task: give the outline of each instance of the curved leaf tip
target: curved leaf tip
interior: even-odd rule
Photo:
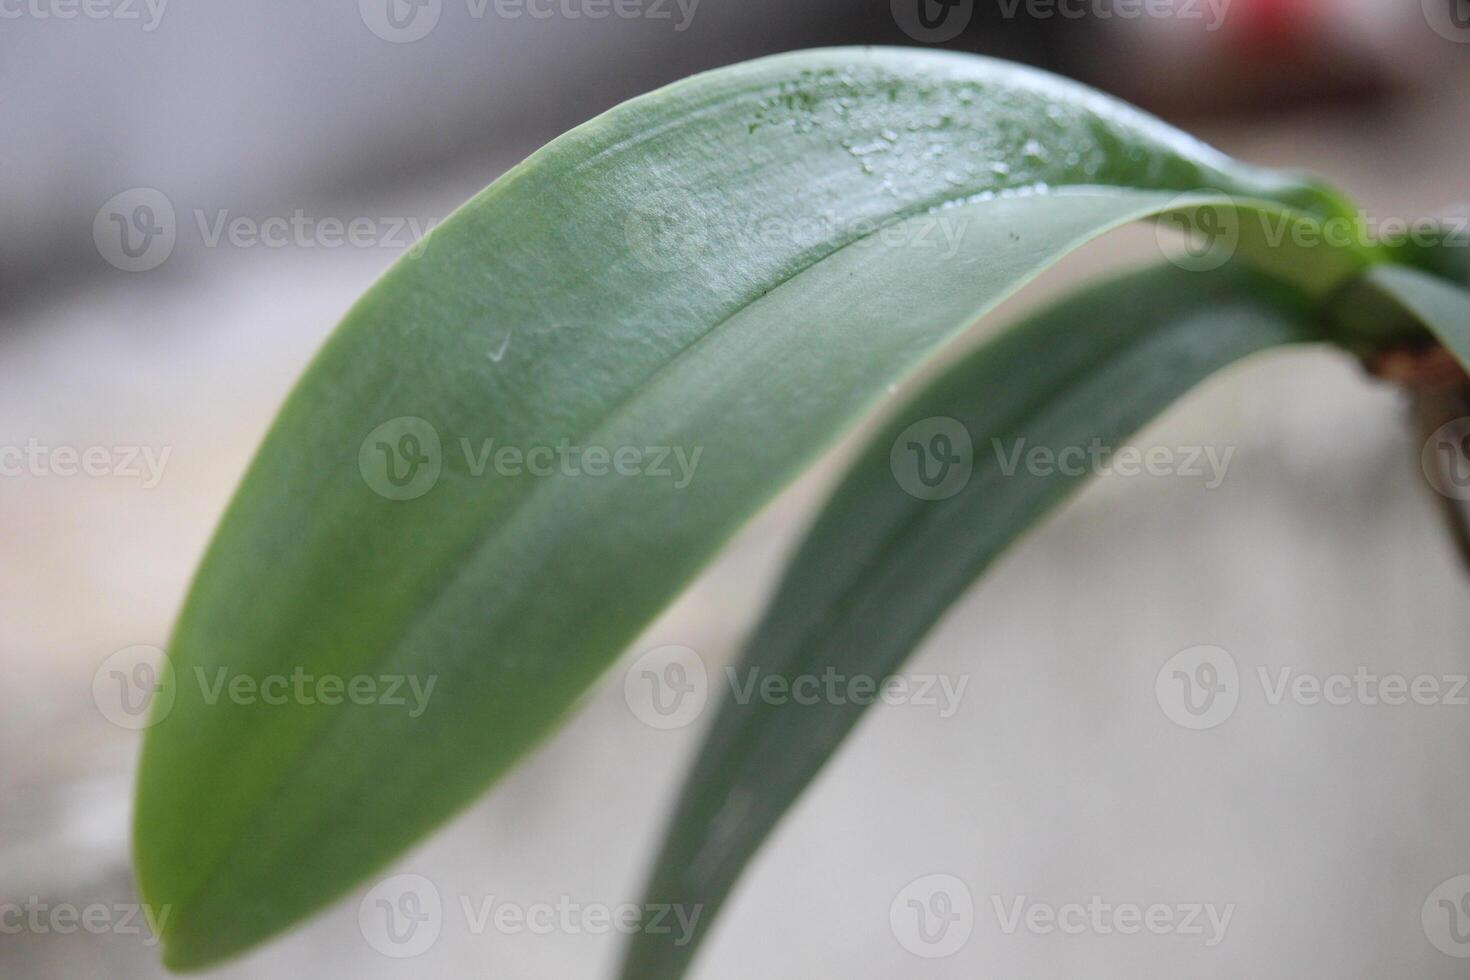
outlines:
[[[1113,227],[1173,209],[1180,193],[1212,188],[1198,203],[1276,211],[1304,221],[1342,206],[1313,183],[1238,164],[1134,109],[1070,82],[989,59],[915,51],[841,49],[780,56],[698,76],[621,106],[552,142],[439,225],[419,253],[401,260],[354,306],[285,404],[208,550],[173,634],[173,704],[148,733],[139,776],[134,862],[145,899],[173,908],[164,933],[167,963],[181,969],[213,964],[285,929],[365,879],[476,797],[545,735],[580,694],[747,517],[944,343],[1067,251]],[[1327,286],[1370,262],[1366,253],[1316,250],[1292,256],[1283,274]],[[429,690],[421,710],[343,690]],[[302,672],[315,679],[310,695],[261,696]],[[652,469],[653,455],[686,460],[682,479]],[[575,449],[577,467],[533,462]]]

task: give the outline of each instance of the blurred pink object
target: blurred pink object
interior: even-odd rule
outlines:
[[[1430,77],[1460,52],[1431,31],[1419,0],[1162,0],[1143,4],[1145,16],[1124,17],[1120,12],[1097,16],[1097,28],[1107,41],[1089,45],[1088,57],[1103,85],[1127,98],[1173,113],[1227,109],[1278,107],[1322,98],[1377,95],[1407,82]]]

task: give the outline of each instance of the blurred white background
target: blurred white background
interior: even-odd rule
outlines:
[[[1470,962],[1435,948],[1420,917],[1435,887],[1470,870],[1470,706],[1271,704],[1257,673],[1450,675],[1470,673],[1470,584],[1442,531],[1400,398],[1337,354],[1309,350],[1252,361],[1212,382],[1135,440],[1139,446],[1201,444],[1236,450],[1227,481],[1104,478],[1045,525],[953,610],[916,656],[913,669],[969,678],[953,717],[918,706],[877,707],[748,874],[694,972],[699,978],[1246,977],[1470,977]],[[66,0],[0,1],[0,447],[147,447],[162,471],[92,477],[26,472],[0,480],[0,909],[131,904],[127,813],[138,733],[112,725],[93,703],[93,675],[109,653],[138,643],[163,646],[195,560],[281,397],[342,312],[412,238],[546,139],[622,99],[690,72],[762,53],[832,43],[910,43],[883,2],[708,0],[644,18],[502,15],[446,0],[423,38],[388,40],[371,0],[314,5],[110,4],[107,17],[65,17]],[[949,46],[1028,59],[1141,101],[1241,158],[1319,170],[1381,218],[1417,218],[1469,199],[1470,23],[1464,2],[1233,0],[1215,29],[1156,18],[1007,16],[984,0]],[[704,721],[674,732],[646,728],[624,704],[621,665],[569,726],[491,795],[394,869],[428,877],[448,910],[438,942],[418,959],[386,959],[363,940],[355,896],[290,936],[217,972],[220,977],[523,978],[612,976],[622,937],[562,929],[548,935],[472,929],[459,903],[635,903],[659,830]],[[714,668],[731,658],[836,466],[830,462],[770,507],[627,655],[669,642],[692,646]],[[1087,902],[1231,906],[1224,938],[1006,933],[995,904]],[[0,916],[0,978],[162,977],[142,936],[10,928]],[[1240,704],[1226,722],[1203,732],[1177,726],[1155,700],[1155,676],[1174,653],[1203,643],[1226,649],[1240,669]],[[936,873],[959,879],[975,905],[967,941],[947,959],[913,956],[890,923],[890,907],[912,881]],[[140,187],[160,192],[176,213],[174,250],[146,272],[116,269],[92,235],[103,202]],[[368,219],[376,237],[366,247],[208,243],[219,220],[289,218],[299,212],[314,221]],[[1124,233],[1068,261],[1007,311],[1118,263],[1158,260],[1152,233]]]

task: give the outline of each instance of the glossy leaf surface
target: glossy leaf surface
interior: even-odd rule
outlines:
[[[746,518],[947,340],[1071,248],[1118,225],[1163,212],[1282,216],[1307,223],[1345,210],[1341,200],[1313,183],[1241,165],[1115,100],[1042,73],[979,58],[913,51],[840,49],[776,57],[699,76],[623,105],[554,141],[471,200],[394,267],[353,307],[287,402],[222,522],[182,611],[169,651],[172,681],[143,749],[134,860],[145,899],[173,907],[164,937],[166,962],[179,969],[209,965],[280,931],[360,882],[473,799],[555,726],[583,692]],[[1313,293],[1323,294],[1376,259],[1371,249],[1272,247],[1243,220],[1238,249]],[[301,674],[328,681],[337,701],[289,694],[280,704],[230,695],[236,677],[257,688]],[[344,698],[349,684],[382,696]]]

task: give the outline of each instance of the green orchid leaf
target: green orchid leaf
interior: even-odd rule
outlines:
[[[1460,361],[1470,371],[1470,288],[1406,265],[1386,264],[1368,269],[1361,282],[1407,312]]]
[[[1115,446],[1210,374],[1263,349],[1322,339],[1307,296],[1244,268],[1229,266],[1207,274],[1168,267],[1137,273],[1082,292],[1002,333],[951,368],[899,410],[864,450],[804,541],[735,671],[738,677],[780,678],[795,692],[806,678],[862,678],[874,689],[896,674],[908,655],[950,605],[1002,551],[1082,483],[1092,445]],[[647,932],[634,935],[623,975],[628,980],[671,980],[682,975],[742,870],[769,833],[859,720],[865,707],[857,698],[768,701],[726,697],[684,788],[648,892],[648,902],[702,910],[693,942]],[[1038,451],[1050,453],[1057,467],[1027,468],[1020,460]]]
[[[135,825],[136,878],[148,903],[172,908],[163,936],[166,963],[177,969],[204,967],[270,937],[341,895],[465,806],[547,734],[621,651],[756,509],[963,328],[1071,249],[1119,225],[1152,216],[1208,218],[1241,256],[1320,297],[1382,258],[1373,248],[1294,247],[1262,233],[1272,220],[1307,226],[1349,212],[1342,199],[1311,181],[1239,164],[1119,102],[1052,76],[981,58],[904,50],[837,49],[775,57],[695,77],[620,106],[547,145],[444,221],[355,304],[286,403],[217,531],[180,615],[141,763]]]

